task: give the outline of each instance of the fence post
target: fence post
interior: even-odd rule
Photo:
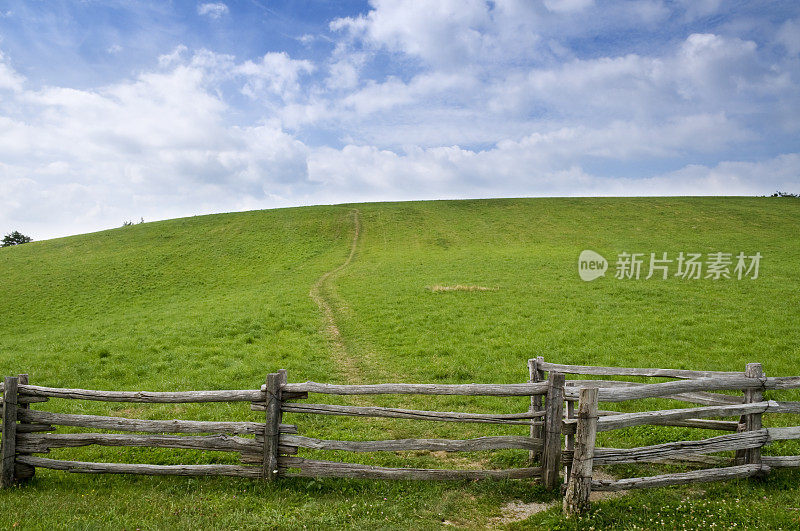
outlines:
[[[534,383],[539,382],[543,380],[544,371],[539,368],[541,362],[544,362],[541,356],[534,359],[528,359],[529,373],[529,382]],[[543,411],[542,399],[542,395],[531,395],[531,399],[530,412],[534,413]],[[532,425],[530,429],[530,437],[536,439],[543,439],[543,427],[540,425]],[[541,454],[539,451],[531,450],[529,454],[530,459],[534,460]],[[535,420],[539,420],[538,416]]]
[[[280,373],[269,373],[266,379],[266,418],[264,442],[263,476],[266,481],[274,481],[278,475],[278,458],[279,436],[281,416],[281,389],[282,385]]]
[[[558,485],[561,453],[561,431],[563,420],[564,385],[565,377],[563,373],[549,372],[548,385],[545,406],[544,444],[542,458],[542,482],[546,489],[553,489]]]
[[[15,476],[17,480],[28,480],[34,477],[35,473],[35,467],[27,464],[20,463],[16,463],[15,468]],[[18,375],[18,385],[27,385],[29,382],[28,374],[22,374]],[[19,404],[17,409],[29,409],[29,404]],[[27,423],[19,422],[20,426]],[[18,454],[21,455],[30,455],[28,454]]]
[[[277,372],[279,377],[280,390],[288,383],[287,369],[279,369]],[[278,424],[282,423],[283,416],[283,412],[282,407],[279,407],[278,420]],[[279,395],[280,399],[280,403],[282,406],[282,390]]]
[[[751,431],[760,430],[762,427],[762,413],[752,413],[744,417],[745,423],[745,431]],[[761,447],[744,450],[744,460],[746,464],[754,464],[761,465],[762,461],[761,456]],[[764,375],[761,363],[748,363],[745,372],[745,376],[749,378],[762,378]],[[749,389],[744,391],[745,397],[745,403],[750,403],[761,402],[763,399],[763,393],[761,389]]]
[[[578,416],[575,439],[575,448],[571,471],[563,501],[563,512],[568,515],[580,514],[589,508],[589,498],[591,491],[593,460],[597,429],[598,407],[598,388],[581,388],[580,393]]]
[[[574,452],[575,432],[568,432],[565,437],[565,448],[568,456]],[[571,419],[575,418],[575,402],[571,400],[566,402],[566,408],[565,419]],[[572,463],[570,460],[565,466],[564,473],[565,481],[569,478],[571,471]]]
[[[2,435],[1,452],[2,462],[0,468],[0,488],[8,488],[13,485],[15,478],[15,453],[18,394],[18,377],[4,377],[4,384],[3,408],[2,429]]]

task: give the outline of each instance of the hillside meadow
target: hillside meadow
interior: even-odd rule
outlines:
[[[527,358],[538,356],[560,363],[742,371],[748,362],[761,362],[768,376],[800,374],[800,200],[785,198],[567,198],[410,202],[309,207],[182,218],[0,249],[0,368],[5,376],[26,372],[37,385],[123,390],[255,389],[269,372],[285,367],[291,380],[342,383],[412,382],[453,383],[513,383],[527,380]],[[766,479],[639,491],[599,502],[580,520],[563,520],[559,505],[523,520],[502,520],[506,504],[559,501],[560,497],[526,481],[425,483],[351,480],[286,479],[273,484],[229,478],[164,478],[73,474],[40,470],[29,485],[0,492],[0,526],[23,528],[367,528],[510,527],[516,529],[685,528],[727,527],[796,529],[800,524],[800,471],[774,470]],[[525,427],[285,415],[305,436],[365,440],[413,437],[465,437],[525,433]],[[680,253],[761,253],[758,279],[684,279],[677,277],[645,279],[647,259],[640,279],[614,279],[614,260],[625,252],[676,256]],[[264,420],[245,405],[148,405],[50,401],[46,410],[146,418],[206,420]],[[304,455],[381,465],[450,468],[525,466],[527,452],[349,454],[307,451]],[[327,401],[429,409],[511,413],[527,409],[524,398],[376,396],[356,400],[332,397]],[[53,451],[51,457],[90,461],[176,463],[236,462],[231,455],[183,451],[88,447]],[[600,435],[600,445],[622,447],[713,436],[720,432],[684,428],[640,427]],[[577,256],[589,248],[610,261],[606,276],[587,283],[578,277]],[[677,467],[616,466],[605,470],[616,477],[650,475]],[[785,442],[765,448],[765,453],[800,454],[800,444]],[[770,425],[798,425],[800,416],[776,415],[765,419]],[[329,321],[309,293],[314,286],[333,312]],[[664,399],[617,407],[682,407]],[[800,392],[780,392],[766,395],[800,401]]]

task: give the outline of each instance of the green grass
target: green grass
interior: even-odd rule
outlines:
[[[32,383],[51,386],[159,390],[256,388],[271,370],[287,368],[290,381],[369,382],[523,382],[527,377],[526,359],[539,355],[558,363],[728,370],[742,370],[747,362],[760,361],[769,375],[800,375],[800,201],[764,198],[655,198],[448,201],[315,207],[185,218],[0,249],[0,368],[3,374],[30,373]],[[29,528],[306,527],[435,528],[445,522],[465,527],[484,527],[510,500],[549,501],[558,497],[524,481],[437,483],[291,479],[272,486],[249,480],[87,476],[39,470],[32,484],[0,493],[0,526]],[[512,525],[517,528],[653,528],[705,528],[711,520],[724,527],[797,528],[800,523],[800,472],[777,469],[766,480],[648,490],[601,502],[582,520],[563,521],[558,507]],[[612,261],[619,252],[669,252],[762,252],[761,277],[756,280],[615,280],[613,274],[586,284],[577,277],[577,255],[591,248]],[[331,438],[468,437],[492,434],[524,434],[525,428],[290,415],[304,435]],[[53,401],[47,410],[162,418],[260,420],[243,405],[140,405]],[[357,455],[308,451],[305,455],[392,466],[524,466],[524,451],[441,456],[424,453]],[[90,448],[53,452],[54,458],[163,463],[236,462],[232,456],[162,450]],[[358,208],[362,229],[354,261],[323,286],[322,294],[332,302],[346,351],[332,355],[320,311],[307,294],[317,278],[346,260],[352,236],[352,209]],[[525,399],[371,397],[360,402],[404,407],[510,412],[525,409]],[[715,431],[642,427],[603,434],[599,441],[606,446],[635,446],[714,435]],[[667,468],[639,466],[608,469],[617,476],[653,475]],[[800,445],[788,441],[765,449],[767,453],[800,454]],[[492,291],[431,291],[436,286],[479,285]],[[771,425],[798,424],[798,416],[768,416]],[[621,408],[662,407],[675,402],[650,400]],[[799,400],[798,392],[768,393],[771,397]]]

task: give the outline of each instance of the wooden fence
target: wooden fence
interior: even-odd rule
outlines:
[[[771,467],[800,467],[800,456],[761,456],[761,448],[773,441],[800,438],[800,426],[763,428],[762,415],[769,413],[800,413],[800,402],[763,400],[763,392],[767,390],[784,390],[800,388],[800,377],[767,378],[759,363],[748,364],[744,372],[730,372],[578,366],[547,363],[541,358],[528,361],[532,381],[541,379],[545,373],[602,376],[669,377],[677,380],[660,383],[646,383],[609,380],[567,380],[565,388],[566,400],[570,403],[578,402],[577,416],[573,405],[568,407],[563,429],[566,436],[565,461],[568,466],[564,504],[565,513],[577,513],[587,509],[590,491],[613,491],[722,480],[766,475]],[[596,433],[640,425],[666,425],[730,431],[734,433],[698,440],[688,440],[635,448],[596,448]],[[614,480],[593,479],[592,472],[596,465],[654,462],[712,466],[716,467],[679,473]],[[655,397],[672,399],[702,405],[700,407],[626,413],[598,410],[598,402],[619,402]],[[706,455],[734,450],[734,457]],[[740,391],[742,396],[717,393],[713,391]],[[715,419],[711,417],[739,417],[738,421]]]
[[[550,380],[537,383],[440,385],[421,384],[336,385],[311,382],[288,384],[286,370],[267,375],[266,384],[257,390],[161,392],[127,392],[53,388],[30,385],[26,375],[5,378],[3,384],[2,487],[32,477],[36,467],[85,473],[116,473],[199,476],[214,475],[250,477],[271,481],[278,477],[292,476],[430,480],[539,478],[550,488],[559,486],[560,436],[563,402],[563,375],[554,374]],[[324,440],[301,436],[296,426],[282,423],[282,415],[287,412],[307,414],[394,418],[433,421],[537,426],[545,429],[543,437],[511,436],[490,436],[464,440],[434,439],[413,439],[362,441]],[[299,448],[364,452],[390,452],[412,450],[443,450],[448,452],[511,449],[518,449],[541,453],[545,460],[543,466],[500,470],[469,470],[390,468],[296,457]],[[249,402],[252,410],[265,412],[265,422],[221,422],[178,420],[149,420],[49,412],[30,408],[29,404],[46,402],[51,398],[120,402],[153,403]],[[310,393],[337,395],[411,394],[422,395],[542,396],[546,405],[536,412],[526,411],[514,414],[498,414],[426,411],[394,408],[301,403]],[[241,464],[207,464],[165,465],[83,462],[51,459],[32,455],[49,453],[51,449],[89,445],[191,449],[240,453]],[[133,433],[51,433],[57,426],[64,426]]]
[[[762,427],[762,415],[772,413],[800,413],[800,402],[764,400],[763,391],[800,389],[800,377],[765,377],[760,364],[749,364],[744,372],[732,372],[600,367],[553,364],[538,358],[529,361],[530,382],[515,384],[404,384],[340,385],[310,382],[289,384],[285,369],[268,375],[261,389],[169,392],[107,391],[43,387],[29,384],[27,375],[5,378],[0,388],[3,395],[0,488],[33,477],[36,467],[76,472],[200,476],[238,476],[272,481],[280,477],[327,477],[436,480],[479,479],[534,479],[553,489],[561,484],[560,470],[564,466],[564,512],[577,513],[587,509],[590,491],[614,491],[763,475],[772,467],[800,467],[800,456],[761,456],[761,448],[775,440],[800,439],[800,427]],[[367,417],[530,426],[529,436],[488,436],[463,440],[441,439],[403,439],[364,441],[320,439],[302,436],[296,426],[283,423],[283,413]],[[393,468],[297,457],[299,449],[357,452],[523,450],[539,460],[538,466],[500,470],[469,470]],[[179,420],[153,420],[51,412],[30,408],[53,398],[110,402],[167,403],[249,402],[251,410],[265,412],[264,422],[230,422]],[[428,411],[386,407],[307,403],[309,393],[324,395],[439,395],[531,397],[529,410],[513,414]],[[240,464],[197,464],[165,465],[66,461],[37,456],[53,449],[90,445],[187,449],[238,453]],[[627,449],[596,447],[596,433],[647,424],[730,431],[727,435]],[[662,462],[717,466],[688,472],[605,481],[592,477],[595,466],[645,462]],[[619,402],[657,397],[692,403],[701,407],[625,413],[598,410],[598,402]],[[673,378],[669,382],[654,383],[593,379],[565,379],[565,374],[597,376]],[[53,433],[57,425],[122,433]],[[727,451],[737,452],[731,457],[707,455]],[[715,391],[738,391],[737,397]]]

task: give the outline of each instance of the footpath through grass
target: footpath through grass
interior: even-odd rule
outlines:
[[[453,201],[349,205],[215,215],[139,225],[0,250],[0,364],[3,374],[30,373],[32,384],[126,390],[256,388],[269,371],[286,367],[291,381],[524,382],[527,358],[538,355],[559,363],[727,370],[742,370],[747,362],[760,361],[769,375],[800,375],[800,238],[800,200],[762,198],[659,198],[651,199],[560,199]],[[548,501],[558,497],[524,481],[473,483],[426,483],[340,480],[284,480],[273,486],[245,480],[90,476],[41,471],[29,486],[0,493],[0,526],[29,528],[304,527],[436,528],[444,523],[475,528],[497,523],[504,503]],[[558,507],[511,525],[517,528],[602,528],[703,527],[797,528],[800,524],[800,472],[773,471],[766,480],[642,491],[599,503],[582,521],[563,521]],[[619,253],[704,253],[762,254],[759,279],[643,280],[615,280],[613,262]],[[507,427],[288,415],[305,436],[364,440],[409,437],[460,437],[525,433],[524,427]],[[53,401],[47,410],[161,418],[260,420],[246,405],[150,406]],[[305,454],[389,466],[504,467],[525,465],[525,451],[465,454],[424,453],[357,455],[311,452]],[[235,461],[230,457],[183,451],[87,448],[52,452],[57,458],[160,463]],[[361,403],[447,410],[514,412],[525,409],[525,399],[373,397]],[[711,436],[716,432],[675,428],[636,428],[602,435],[601,444],[624,447]],[[353,261],[325,279],[318,291],[328,302],[341,335],[341,346],[333,349],[323,315],[308,293],[322,275],[346,261],[353,235],[352,208],[359,209],[361,231]],[[577,278],[577,256],[584,249],[596,250],[611,262],[607,276],[588,283]],[[610,468],[618,476],[649,475],[668,469],[654,466]],[[800,454],[800,444],[782,443],[765,451]],[[798,424],[800,417],[771,416],[772,424]],[[676,404],[651,400],[636,407]],[[798,393],[783,393],[780,398],[800,400]]]

